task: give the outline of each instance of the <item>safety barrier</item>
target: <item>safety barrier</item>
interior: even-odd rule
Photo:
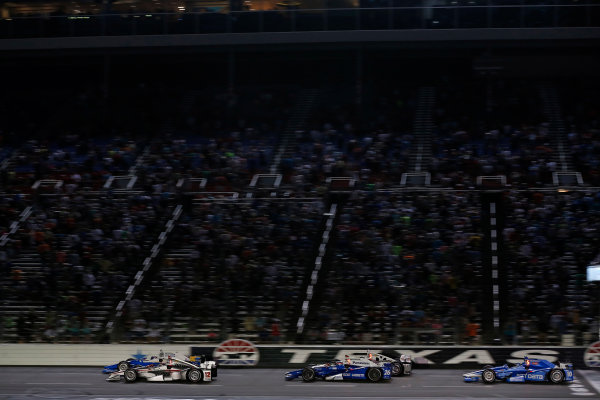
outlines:
[[[123,359],[148,356],[158,354],[160,350],[189,355],[205,354],[219,361],[220,366],[279,368],[296,368],[307,364],[324,362],[364,353],[368,350],[393,355],[406,354],[412,356],[416,368],[442,368],[471,369],[487,365],[497,365],[509,362],[515,363],[521,361],[525,355],[534,358],[543,358],[553,362],[571,361],[577,370],[593,366],[600,367],[600,363],[594,363],[594,352],[589,350],[600,349],[600,341],[588,347],[580,346],[571,347],[557,346],[542,347],[538,346],[401,346],[378,346],[374,347],[337,345],[310,346],[306,345],[255,345],[243,339],[231,339],[218,345],[120,344],[4,344],[0,345],[0,366],[102,366],[111,364]]]

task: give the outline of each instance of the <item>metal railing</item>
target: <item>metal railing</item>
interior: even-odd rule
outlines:
[[[0,19],[0,38],[78,37],[91,36],[194,34],[285,32],[379,30],[446,29],[503,28],[600,27],[600,4],[570,4],[523,5],[495,5],[416,7],[391,7],[324,9],[300,9],[257,11],[164,13],[114,14],[20,17]]]

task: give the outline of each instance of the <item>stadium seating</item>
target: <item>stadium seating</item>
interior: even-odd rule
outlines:
[[[485,214],[480,176],[505,176],[492,191],[502,193],[502,245],[508,288],[506,328],[500,338],[507,343],[559,343],[563,335],[572,335],[581,344],[595,327],[594,286],[583,278],[586,265],[598,255],[598,130],[593,98],[597,98],[598,86],[588,84],[581,99],[579,86],[500,79],[400,85],[396,88],[367,85],[364,89],[366,103],[359,114],[348,92],[332,86],[318,89],[284,86],[240,88],[235,96],[221,90],[145,86],[137,88],[148,96],[141,100],[134,90],[122,89],[121,97],[105,109],[98,93],[89,90],[77,96],[58,90],[56,112],[69,105],[83,114],[67,122],[81,127],[79,134],[42,107],[17,111],[28,99],[17,96],[2,112],[6,132],[0,154],[0,245],[2,341],[97,342],[105,341],[181,343],[222,340],[233,335],[261,343],[288,340],[335,343],[474,343],[481,338],[468,334],[466,327],[481,324],[485,293],[480,281],[484,270],[483,239],[489,234],[480,223]],[[584,184],[557,185],[553,171],[579,172]],[[403,175],[419,171],[431,173],[431,182],[402,183]],[[307,293],[311,298],[303,334],[297,337],[298,319]],[[277,181],[265,189],[251,184],[257,174]],[[353,183],[338,188],[330,183],[337,177]],[[145,259],[153,253],[156,260],[146,272]],[[30,112],[30,123],[21,126],[17,120]],[[161,243],[161,235],[170,220],[173,227]],[[313,286],[314,266],[323,265]],[[128,121],[128,117],[148,121],[137,124]],[[178,207],[182,210],[176,221],[171,218]]]

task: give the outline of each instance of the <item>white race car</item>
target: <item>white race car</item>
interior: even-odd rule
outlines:
[[[119,381],[122,379],[127,383],[132,383],[140,379],[144,379],[148,381],[155,382],[186,381],[192,383],[196,383],[212,381],[216,376],[217,367],[215,361],[210,361],[192,362],[169,356],[166,360],[155,365],[145,366],[138,366],[121,371],[116,371],[111,373],[106,380],[109,381]]]
[[[402,354],[400,357],[395,358],[385,355],[381,353],[375,353],[368,351],[364,355],[360,354],[355,354],[353,359],[354,363],[360,362],[360,359],[366,360],[377,361],[381,361],[386,362],[391,364],[392,376],[410,375],[412,372],[412,361],[410,356]],[[356,358],[358,355],[358,359]]]

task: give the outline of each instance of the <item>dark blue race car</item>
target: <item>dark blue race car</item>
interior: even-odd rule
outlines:
[[[125,371],[131,368],[144,367],[151,367],[156,366],[160,364],[158,357],[154,356],[147,358],[138,358],[140,359],[132,358],[128,358],[127,360],[121,361],[115,364],[105,366],[102,372],[105,373],[111,373],[121,371]]]
[[[490,384],[498,381],[511,382],[545,382],[560,383],[574,381],[573,365],[570,363],[563,363],[555,364],[543,359],[530,359],[525,357],[524,362],[511,366],[507,364],[495,367],[488,366],[481,370],[467,373],[463,375],[465,382],[477,382],[481,381]]]
[[[354,362],[347,361],[343,362],[339,360],[335,360],[323,364],[311,365],[301,369],[285,373],[285,379],[290,380],[301,377],[304,382],[311,382],[318,378],[329,381],[348,380],[367,380],[371,382],[377,382],[383,380],[391,380],[392,365],[388,362],[365,360],[357,360]]]

